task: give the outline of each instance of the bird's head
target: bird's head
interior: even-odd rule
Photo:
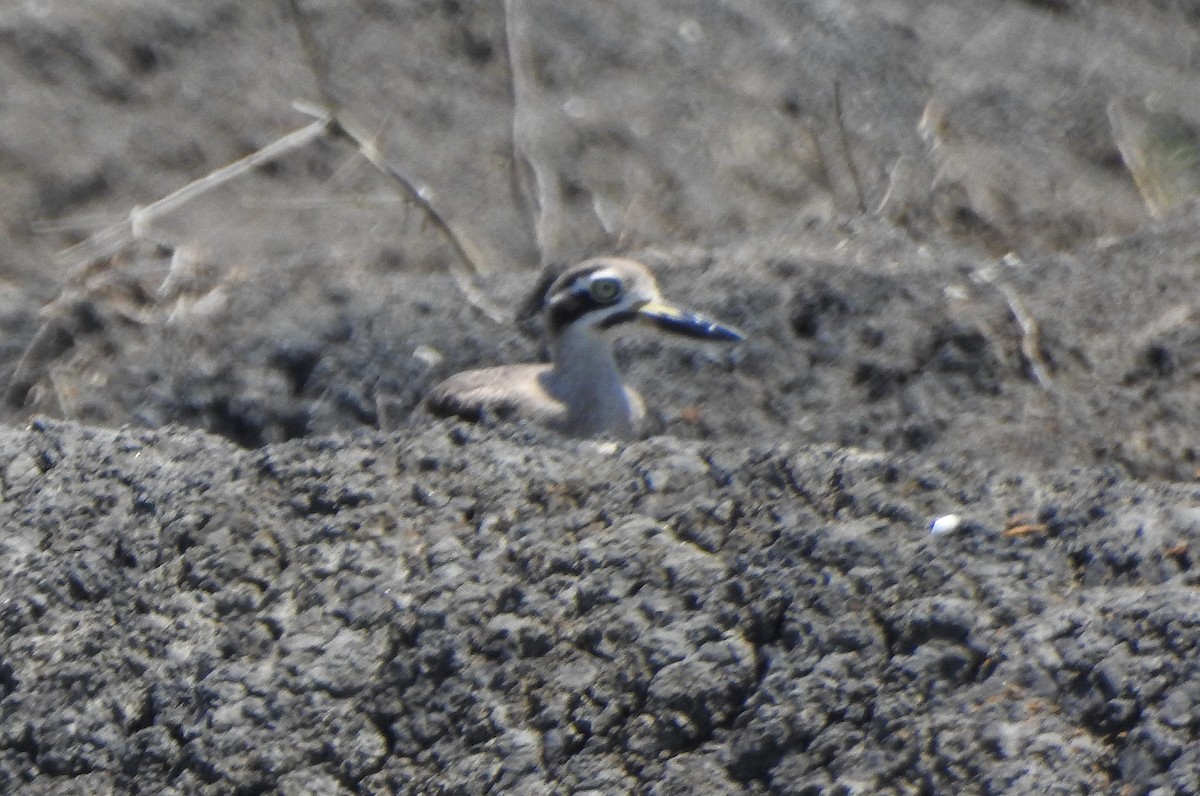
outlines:
[[[570,331],[583,331],[598,335],[637,323],[649,325],[659,330],[691,338],[735,342],[744,338],[741,332],[706,316],[663,299],[652,274],[642,263],[626,258],[602,257],[584,261],[567,270],[552,283],[546,294],[544,310],[551,339],[562,337]]]

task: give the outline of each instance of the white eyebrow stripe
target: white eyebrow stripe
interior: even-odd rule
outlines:
[[[597,279],[604,278],[614,279],[623,286],[625,281],[620,274],[615,271],[608,269],[602,269],[586,274],[585,279],[589,284]]]

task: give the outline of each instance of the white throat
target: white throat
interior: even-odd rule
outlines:
[[[625,387],[614,356],[611,340],[596,329],[567,327],[552,344],[553,366],[551,373],[552,389],[558,398],[567,405],[572,425],[588,433],[610,431],[620,436],[630,436],[637,418],[634,402]]]

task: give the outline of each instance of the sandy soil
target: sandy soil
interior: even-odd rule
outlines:
[[[0,359],[6,376],[0,444],[0,791],[15,793],[1200,793],[1200,611],[1190,541],[1200,534],[1197,192],[1200,14],[1186,2],[930,2],[699,4],[684,1],[577,4],[302,0],[315,46],[306,47],[286,4],[125,0],[98,5],[58,1],[0,7]],[[651,407],[654,433],[643,441],[569,440],[532,427],[434,421],[420,406],[429,385],[460,368],[542,356],[530,295],[544,268],[614,251],[652,264],[667,294],[744,328],[749,341],[729,349],[645,337],[621,341],[619,357]],[[158,199],[313,122],[294,105],[332,99],[439,212],[480,270],[469,276],[445,233],[344,139],[327,134],[172,207]],[[961,518],[947,534],[929,531],[946,514]]]

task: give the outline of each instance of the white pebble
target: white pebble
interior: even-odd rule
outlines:
[[[413,357],[429,367],[435,367],[441,363],[445,357],[436,349],[426,345],[418,345],[413,352]]]
[[[948,514],[937,518],[930,524],[930,533],[934,535],[943,535],[948,534],[958,529],[963,519],[958,514]]]

